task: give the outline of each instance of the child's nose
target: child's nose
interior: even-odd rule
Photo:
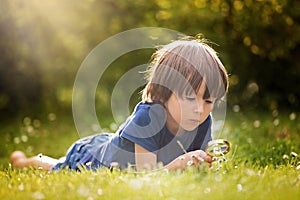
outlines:
[[[202,113],[203,111],[203,106],[204,108],[203,102],[199,102],[197,103],[196,103],[194,111],[196,113]]]

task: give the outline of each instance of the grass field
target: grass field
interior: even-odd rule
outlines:
[[[227,162],[222,163],[222,167],[217,170],[219,164],[215,163],[212,169],[205,168],[199,169],[190,168],[185,171],[171,172],[161,171],[150,173],[143,173],[137,174],[130,171],[124,172],[117,170],[100,169],[96,171],[87,171],[77,172],[64,170],[59,172],[51,173],[32,169],[18,170],[12,169],[9,163],[9,154],[14,150],[19,149],[24,150],[30,155],[42,153],[56,157],[63,156],[70,144],[79,138],[72,122],[69,118],[51,114],[45,118],[37,119],[26,117],[21,120],[3,125],[0,133],[2,137],[0,144],[0,199],[126,199],[265,199],[299,199],[300,193],[300,115],[293,112],[282,112],[274,111],[269,113],[251,113],[233,112],[228,114],[221,137],[230,140],[233,149],[227,156]]]

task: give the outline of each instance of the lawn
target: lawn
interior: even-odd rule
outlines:
[[[2,125],[0,147],[1,158],[0,162],[0,199],[85,199],[89,200],[96,199],[298,199],[300,195],[300,121],[298,113],[273,111],[269,113],[254,113],[230,112],[227,116],[221,137],[229,140],[233,150],[226,156],[228,161],[221,163],[220,169],[218,163],[214,164],[212,169],[205,168],[197,169],[192,167],[185,171],[172,172],[160,171],[149,173],[135,173],[131,171],[125,171],[102,169],[95,171],[82,170],[80,173],[66,170],[50,173],[39,170],[28,169],[24,170],[15,170],[10,167],[8,158],[11,151],[18,149],[24,150],[30,155],[42,153],[57,157],[63,156],[66,150],[72,142],[79,138],[72,122],[68,117],[53,114],[37,119],[30,117],[25,117],[20,120]]]

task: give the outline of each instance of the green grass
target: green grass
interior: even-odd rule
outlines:
[[[62,171],[58,173],[48,173],[38,170],[18,171],[10,169],[0,172],[1,179],[0,198],[5,199],[108,199],[211,199],[297,199],[300,194],[299,186],[300,182],[299,171],[288,166],[283,166],[279,168],[275,169],[271,167],[259,168],[247,167],[243,165],[237,166],[229,166],[225,169],[218,171],[199,170],[201,171],[189,170],[184,172],[168,173],[162,171],[150,174],[137,174],[115,171],[111,172],[104,169],[99,170],[95,172],[89,171],[84,171],[80,173],[67,171]]]
[[[33,169],[15,170],[10,167],[8,157],[11,151],[18,149],[26,150],[31,155],[42,153],[53,156],[63,156],[66,150],[72,142],[79,138],[71,120],[65,117],[57,116],[57,120],[39,119],[40,123],[34,124],[34,120],[17,122],[3,125],[0,133],[4,139],[0,141],[1,158],[0,163],[0,199],[128,199],[298,199],[300,195],[300,165],[299,161],[300,147],[300,116],[295,113],[276,113],[238,113],[228,113],[221,137],[229,140],[232,146],[232,150],[227,157],[228,161],[222,164],[222,168],[218,170],[216,162],[212,169],[203,168],[198,170],[191,168],[185,171],[171,172],[160,171],[153,173],[144,173],[138,174],[130,172],[121,172],[117,170],[100,169],[96,171],[86,171],[78,172],[65,170],[53,173]]]

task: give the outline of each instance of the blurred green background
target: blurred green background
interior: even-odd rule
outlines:
[[[46,1],[32,0],[28,1],[20,0],[1,0],[0,7],[0,116],[1,120],[9,120],[17,116],[39,114],[44,113],[71,112],[72,89],[76,73],[81,63],[91,50],[102,41],[115,34],[132,28],[153,26],[172,29],[188,35],[194,35],[201,33],[207,38],[215,43],[214,47],[218,52],[230,75],[230,92],[228,96],[228,103],[229,109],[234,108],[244,110],[283,110],[296,111],[300,110],[300,78],[300,45],[300,2],[295,0],[247,0],[243,1],[235,0],[188,0],[184,1],[174,0],[89,0],[85,1],[57,0]],[[120,76],[130,68],[148,61],[152,51],[142,51],[134,58],[124,59],[113,67],[108,69],[101,81],[100,95],[97,96],[97,103],[102,106],[96,109],[110,117],[110,94],[114,85]]]
[[[76,73],[84,59],[93,48],[102,41],[113,35],[132,28],[153,26],[172,29],[188,35],[195,35],[201,33],[214,43],[213,47],[217,50],[230,75],[230,87],[227,99],[229,110],[240,111],[260,111],[275,112],[282,110],[295,113],[300,110],[300,7],[300,2],[296,0],[247,0],[243,1],[235,0],[146,0],[88,0],[84,1],[74,0],[48,0],[44,1],[34,0],[27,1],[21,0],[1,0],[0,5],[0,116],[1,122],[6,122],[19,117],[30,116],[40,117],[55,113],[62,113],[72,117],[72,90]],[[110,95],[116,82],[129,69],[138,65],[148,63],[152,50],[142,50],[130,56],[124,56],[117,61],[108,69],[100,80],[97,98],[97,111],[110,118],[112,117],[110,105]]]

